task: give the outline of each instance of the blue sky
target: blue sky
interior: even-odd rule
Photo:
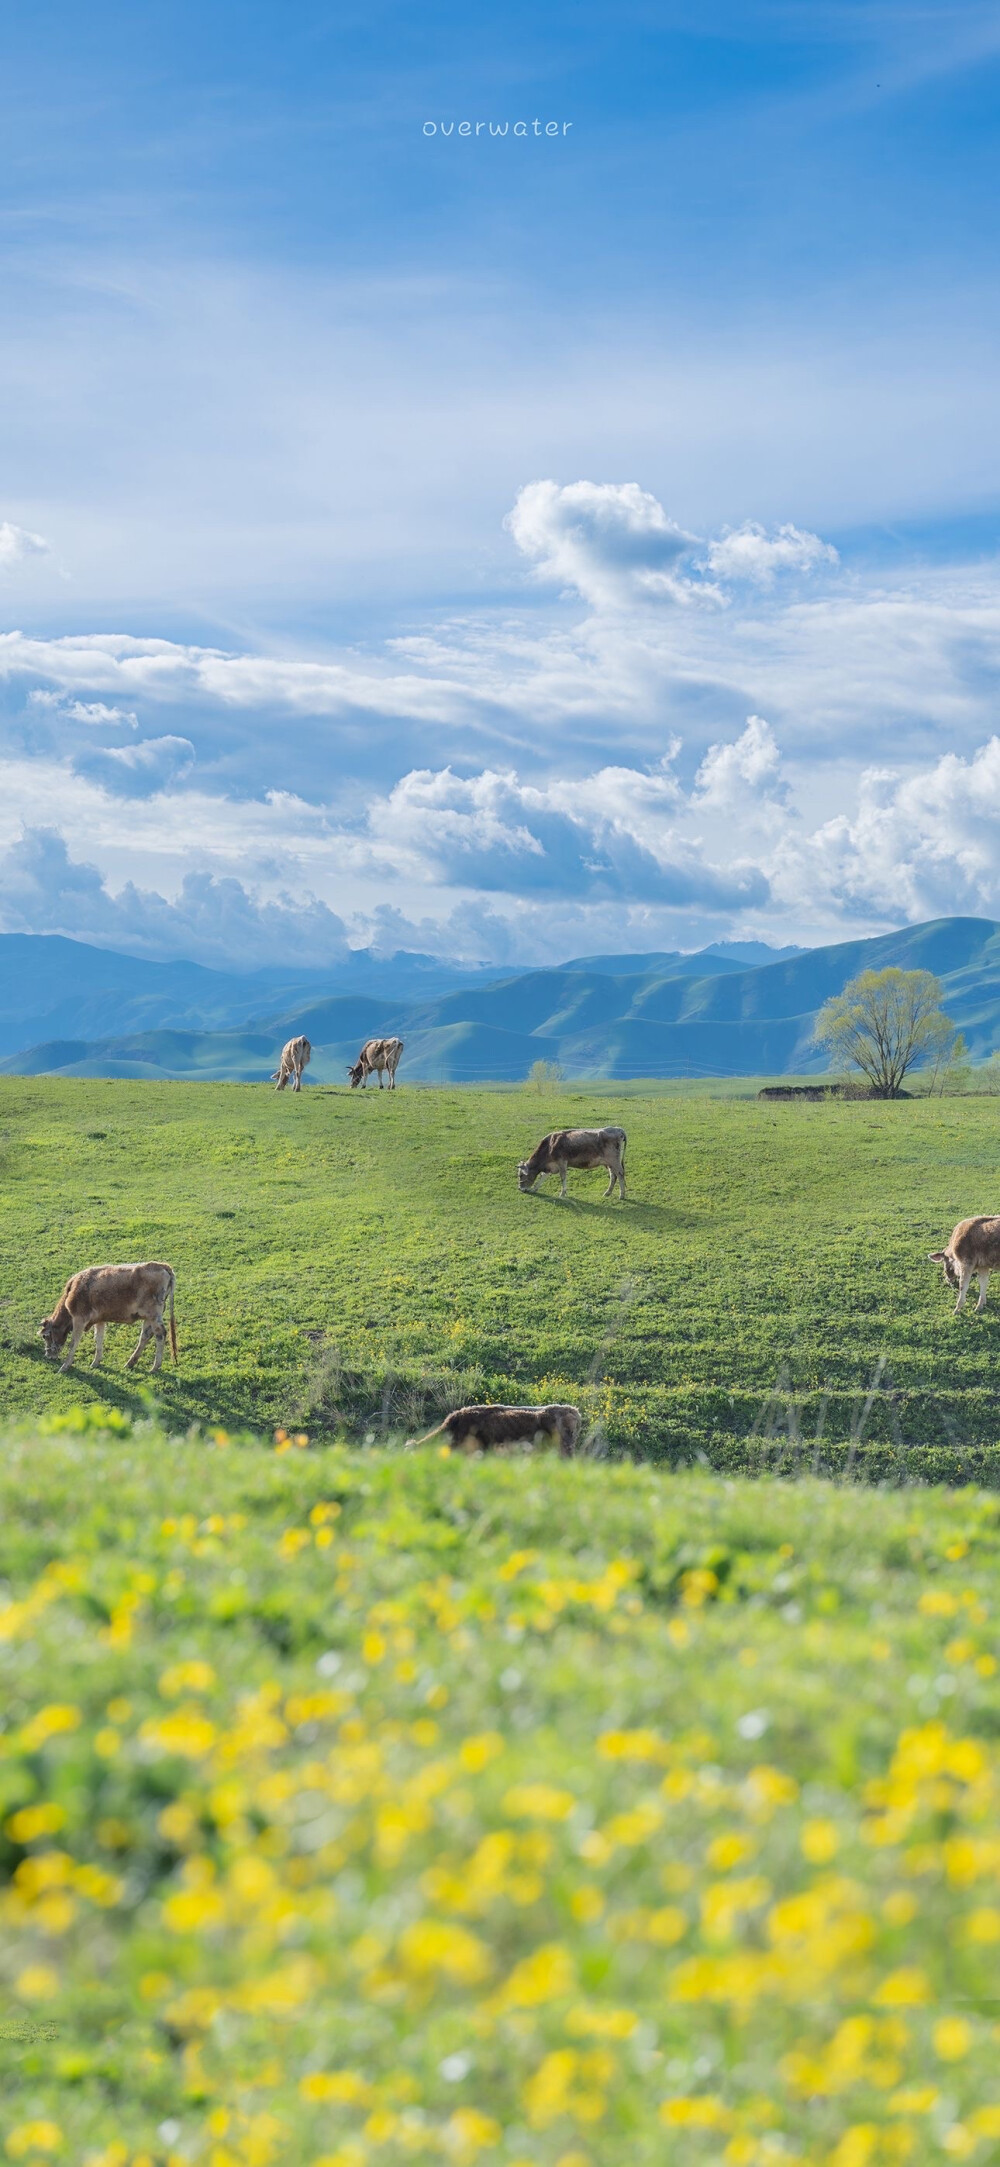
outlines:
[[[214,961],[334,960],[347,941],[519,960],[618,947],[692,946],[725,933],[814,941],[959,909],[1000,916],[1000,747],[994,738],[1000,633],[997,234],[1000,5],[971,0],[792,0],[493,8],[95,6],[87,12],[42,2],[0,31],[4,309],[0,321],[0,911],[3,923]],[[458,123],[538,121],[558,136],[458,136]]]

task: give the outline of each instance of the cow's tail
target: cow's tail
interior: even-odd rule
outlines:
[[[173,1275],[171,1276],[169,1296],[170,1337],[173,1360],[176,1366],[179,1359],[174,1307],[175,1283]]]
[[[438,1425],[420,1437],[406,1440],[405,1450],[414,1449],[432,1441],[446,1432],[447,1428],[447,1421],[443,1421]]]

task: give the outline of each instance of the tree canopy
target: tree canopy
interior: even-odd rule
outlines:
[[[941,1008],[943,990],[938,979],[929,971],[888,968],[862,972],[822,1006],[814,1028],[814,1040],[825,1047],[832,1058],[861,1070],[868,1079],[875,1097],[896,1098],[909,1069],[942,1054],[954,1027]]]

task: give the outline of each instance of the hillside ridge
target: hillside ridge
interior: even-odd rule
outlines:
[[[955,916],[868,938],[777,952],[772,962],[745,964],[736,953],[618,955],[523,971],[468,973],[441,965],[436,983],[429,958],[375,960],[355,985],[330,987],[337,974],[260,972],[241,979],[187,963],[156,965],[83,948],[86,966],[66,953],[83,945],[55,939],[44,960],[58,966],[40,986],[37,952],[32,982],[36,1003],[58,994],[49,1007],[26,1008],[30,936],[0,936],[0,1073],[263,1081],[285,1037],[304,1030],[314,1045],[309,1084],[339,1082],[364,1037],[395,1033],[406,1041],[402,1078],[422,1082],[518,1082],[537,1060],[558,1061],[567,1077],[666,1078],[821,1072],[826,1062],[811,1037],[818,1007],[860,969],[889,965],[930,969],[942,979],[947,1011],[980,1060],[1000,1046],[1000,925],[990,920]],[[78,990],[71,995],[64,981],[75,960]],[[122,981],[114,981],[113,962],[124,965]],[[399,990],[412,962],[409,989]]]

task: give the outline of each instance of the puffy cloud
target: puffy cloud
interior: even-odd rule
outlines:
[[[522,489],[505,523],[521,552],[534,561],[537,576],[577,591],[595,608],[631,606],[665,600],[719,599],[717,590],[682,577],[679,568],[696,547],[696,540],[667,516],[658,500],[635,483],[603,484],[581,481],[563,486],[548,480],[532,482]]]
[[[523,487],[505,523],[523,554],[533,560],[537,576],[578,592],[596,609],[637,607],[650,602],[725,601],[721,586],[703,578],[706,570],[718,580],[772,587],[779,572],[806,574],[839,562],[837,551],[815,534],[785,523],[772,533],[751,520],[702,545],[666,514],[658,499],[635,484],[597,484],[583,480],[563,487],[553,481],[538,481]]]
[[[297,963],[317,969],[342,959],[347,947],[343,921],[315,896],[258,898],[240,880],[197,870],[187,874],[175,901],[129,882],[113,894],[95,865],[71,859],[62,835],[52,830],[33,829],[0,856],[0,919],[6,932],[52,932],[156,959],[184,957],[212,966],[251,970],[271,964]]]
[[[29,693],[29,705],[51,711],[70,720],[93,726],[125,727],[135,728],[139,725],[136,713],[102,702],[87,702],[45,689],[35,688]]]
[[[172,734],[127,745],[90,749],[78,755],[73,763],[76,771],[99,782],[113,795],[127,797],[148,797],[169,789],[188,773],[195,761],[195,748],[189,739]]]
[[[514,771],[487,771],[459,778],[451,769],[412,771],[369,808],[366,830],[377,856],[412,877],[509,895],[630,899],[671,905],[737,909],[766,900],[767,882],[758,869],[729,856],[720,864],[709,861],[698,840],[684,836],[678,820],[685,803],[667,762],[650,772],[612,766],[580,778],[557,778],[543,785],[526,784]]]
[[[780,525],[771,535],[761,524],[749,521],[737,528],[724,528],[722,535],[709,543],[706,558],[708,569],[723,581],[746,581],[762,587],[772,587],[777,573],[784,572],[809,574],[824,565],[839,564],[838,551],[818,536],[789,524]]]
[[[749,795],[771,796],[777,790],[784,798],[787,794],[780,782],[780,753],[772,730],[763,718],[751,714],[741,735],[733,742],[712,744],[699,767],[695,780],[695,802],[706,809],[732,810]]]
[[[0,521],[0,571],[8,571],[31,557],[50,554],[50,546],[45,538],[8,521]]]
[[[795,903],[808,891],[828,914],[899,922],[963,913],[1000,915],[1000,738],[993,736],[968,759],[952,754],[907,775],[872,768],[862,776],[855,810],[837,814],[804,839],[791,838],[784,865],[775,869],[775,890]]]

